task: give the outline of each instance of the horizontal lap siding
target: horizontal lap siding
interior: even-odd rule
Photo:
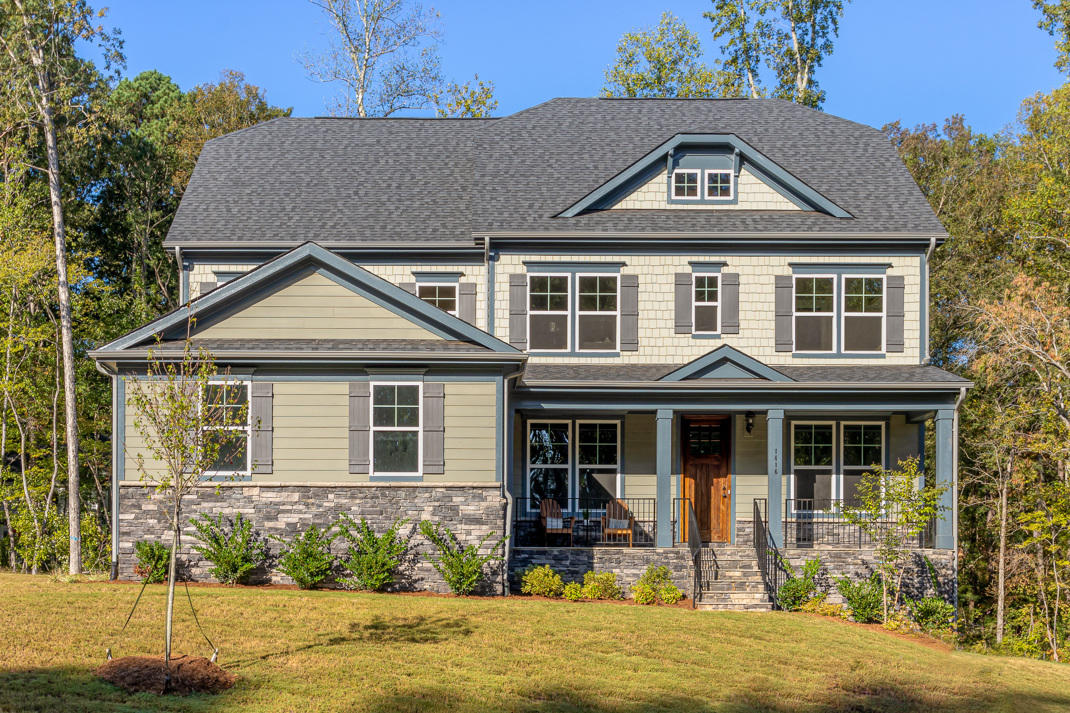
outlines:
[[[767,463],[767,426],[764,414],[756,414],[754,421],[754,426],[750,435],[746,435],[745,416],[739,415],[734,416],[734,458],[733,471],[735,475],[735,507],[737,519],[751,520],[753,516],[753,499],[767,497],[768,488]]]
[[[627,498],[651,498],[656,496],[656,432],[654,414],[629,414],[624,419],[622,438],[623,454],[623,495]]]
[[[357,294],[323,275],[313,274],[301,279],[218,323],[197,332],[198,336],[216,338],[298,339],[303,338],[360,339],[438,339],[436,335]]]
[[[493,482],[496,477],[497,452],[496,441],[497,409],[496,405],[497,393],[495,382],[482,381],[478,382],[449,382],[445,384],[444,415],[444,436],[445,472],[441,475],[427,475],[424,479],[428,482]]]
[[[138,454],[143,456],[146,469],[155,479],[167,473],[164,463],[152,459],[148,447],[147,441],[135,425],[136,411],[132,404],[132,395],[138,387],[128,378],[125,385],[125,394],[124,443],[120,445],[124,450],[124,468],[123,481],[137,481],[141,479],[142,475],[138,468],[137,459]]]
[[[278,482],[298,482],[366,480],[366,476],[351,476],[348,472],[348,396],[349,386],[347,382],[299,382],[286,381],[274,383],[273,421],[274,459],[273,473],[265,476],[254,476],[254,480],[270,480]]]

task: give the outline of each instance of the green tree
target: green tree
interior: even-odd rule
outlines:
[[[699,38],[681,21],[669,12],[665,12],[656,27],[627,33],[618,42],[616,63],[606,70],[602,95],[608,97],[650,98],[664,97],[697,98],[723,96],[725,91],[724,74],[707,67],[701,60],[702,53]]]
[[[455,82],[448,84],[443,91],[436,94],[434,103],[437,107],[437,115],[441,118],[483,118],[490,117],[492,112],[498,108],[498,102],[494,95],[494,82],[483,82],[476,74],[474,79],[461,85]]]
[[[1033,0],[1033,7],[1041,13],[1041,19],[1038,23],[1038,27],[1046,31],[1056,39],[1055,45],[1058,57],[1053,65],[1061,71],[1066,72],[1070,71],[1070,0]]]

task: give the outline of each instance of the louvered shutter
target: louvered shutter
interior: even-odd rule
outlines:
[[[675,334],[692,334],[692,286],[693,282],[692,273],[675,273]]]
[[[423,387],[423,474],[444,474],[444,383],[426,382]]]
[[[793,331],[792,327],[793,313],[793,277],[789,275],[776,275],[775,280],[775,351],[782,352],[793,352]]]
[[[251,441],[250,448],[253,474],[269,474],[273,472],[273,383],[256,381],[251,383],[250,407]]]
[[[349,472],[355,474],[366,474],[370,472],[370,436],[371,396],[369,383],[362,381],[350,382],[349,405]]]
[[[721,334],[739,334],[739,273],[722,273],[720,279],[721,293],[720,297],[722,314],[721,315]]]

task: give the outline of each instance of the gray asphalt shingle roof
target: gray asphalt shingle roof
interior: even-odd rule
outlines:
[[[168,244],[208,244],[216,241],[298,243],[310,240],[329,245],[381,243],[469,243],[479,233],[556,231],[718,233],[801,232],[946,234],[888,140],[878,130],[780,100],[649,100],[555,99],[504,118],[477,120],[280,118],[207,142],[168,235]],[[566,218],[554,217],[675,135],[682,133],[733,133],[854,216],[842,219],[810,211],[759,211],[601,210]]]
[[[967,385],[969,381],[937,367],[917,365],[863,365],[859,366],[779,366],[771,367],[798,383],[849,384],[863,385],[880,383],[885,384],[903,383],[945,385]],[[550,382],[653,382],[679,368],[681,364],[623,364],[611,365],[589,364],[556,364],[536,363],[526,365],[523,381],[527,383]],[[711,379],[712,384],[722,383]]]

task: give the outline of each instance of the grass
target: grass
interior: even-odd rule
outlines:
[[[1070,711],[1070,666],[954,651],[934,642],[800,614],[717,613],[608,604],[569,604],[520,598],[475,599],[238,588],[190,588],[201,621],[220,649],[220,663],[241,677],[235,689],[216,697],[164,698],[127,694],[92,676],[109,644],[117,656],[162,652],[163,586],[150,586],[124,636],[118,633],[138,590],[137,585],[68,581],[0,573],[0,711],[124,712],[147,711],[249,712],[316,711],[602,711],[616,713],[742,711]],[[197,632],[183,590],[178,590],[175,650],[208,656],[209,648]]]

